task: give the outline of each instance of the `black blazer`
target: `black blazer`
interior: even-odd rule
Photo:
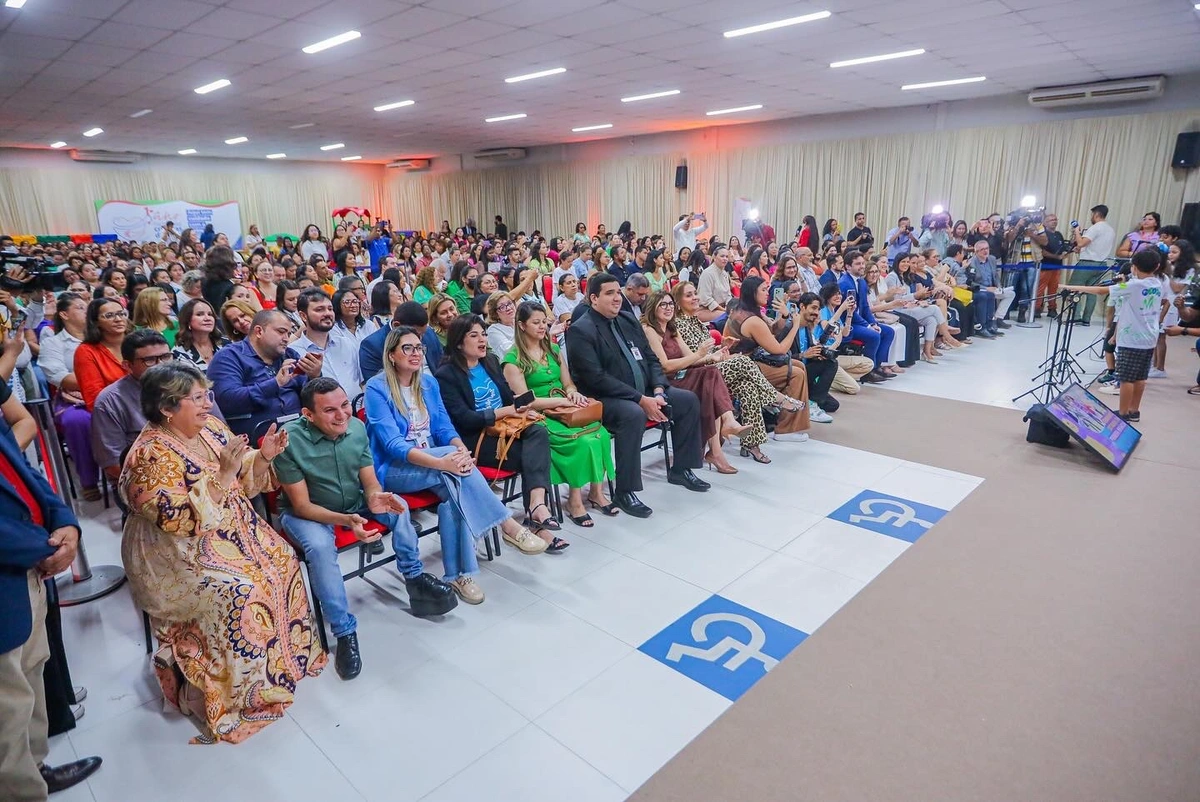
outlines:
[[[475,398],[468,374],[451,360],[446,360],[435,373],[450,420],[465,444],[472,447],[485,427],[495,423],[495,410],[476,411]],[[488,355],[480,362],[499,390],[504,407],[513,404],[514,394],[504,378],[501,365],[494,356]]]
[[[566,336],[568,366],[580,392],[587,396],[600,399],[611,398],[639,401],[641,397],[635,385],[631,368],[614,336],[608,319],[590,308],[567,329]],[[668,384],[659,361],[650,347],[641,325],[629,314],[621,313],[616,316],[617,327],[629,344],[640,352],[642,358],[640,363],[646,380],[647,393],[653,393],[656,388],[666,388]]]

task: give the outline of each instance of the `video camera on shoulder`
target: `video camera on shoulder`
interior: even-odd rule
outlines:
[[[67,282],[56,264],[52,260],[36,257],[0,252],[0,288],[10,292],[20,292],[35,289],[49,290],[59,292],[67,289]],[[12,278],[8,273],[13,268],[21,268],[30,278],[26,281],[20,281]]]
[[[1017,225],[1021,218],[1025,218],[1030,223],[1039,224],[1043,223],[1045,215],[1045,206],[1024,208],[1012,211],[1005,217],[1005,225],[1011,228]]]

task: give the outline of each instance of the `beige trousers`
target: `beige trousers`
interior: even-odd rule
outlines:
[[[838,369],[831,384],[832,390],[846,394],[857,394],[861,389],[857,379],[871,371],[875,365],[871,359],[861,356],[839,355],[838,360]]]
[[[31,635],[24,644],[0,655],[0,798],[7,802],[44,802],[49,794],[38,768],[48,754],[48,726],[43,669],[50,655],[45,622],[47,606],[45,586],[34,569],[28,573],[29,591],[33,619]]]

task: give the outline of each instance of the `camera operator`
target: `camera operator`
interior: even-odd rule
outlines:
[[[871,249],[874,245],[873,233],[867,223],[865,213],[857,212],[854,216],[854,227],[846,235],[845,245],[846,251],[853,248],[865,251]]]
[[[945,257],[947,248],[950,243],[950,231],[951,221],[949,213],[928,214],[923,220],[923,230],[918,240],[921,250],[932,249],[936,251],[939,260]]]
[[[1035,242],[1039,249],[1047,240],[1042,222],[1044,209],[1026,209],[1010,213],[1004,235],[1006,247],[1007,264],[1020,266],[1005,270],[1005,284],[1014,290],[1014,305],[1017,309],[1017,321],[1024,324],[1029,318],[1029,305],[1034,293],[1036,270],[1039,255],[1034,247]]]
[[[913,233],[913,227],[909,217],[904,216],[898,219],[897,226],[888,231],[886,236],[888,261],[890,265],[894,265],[896,259],[903,255],[908,255],[911,251],[913,245],[919,245],[918,239]]]
[[[1051,318],[1057,317],[1057,299],[1064,260],[1070,253],[1070,247],[1062,233],[1058,231],[1058,217],[1053,213],[1047,213],[1044,218],[1041,239],[1035,239],[1041,249],[1041,269],[1035,295],[1034,319],[1042,317],[1044,302]]]
[[[838,368],[837,350],[824,346],[823,342],[838,331],[837,326],[821,320],[820,312],[822,304],[818,295],[811,292],[803,292],[794,303],[790,299],[798,287],[796,280],[786,280],[782,287],[789,297],[788,305],[794,313],[785,321],[785,327],[775,334],[781,341],[793,324],[801,327],[793,343],[792,352],[805,364],[809,400],[826,413],[836,412],[840,406],[840,402],[829,394]],[[828,422],[827,416],[816,416],[811,419],[818,422]]]

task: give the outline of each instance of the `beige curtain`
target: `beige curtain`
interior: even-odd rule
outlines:
[[[1129,231],[1144,212],[1156,209],[1171,223],[1179,219],[1186,173],[1168,168],[1176,136],[1200,120],[1200,111],[1057,121],[1035,124],[857,138],[849,130],[845,139],[711,152],[675,153],[605,161],[515,166],[440,175],[387,175],[384,192],[403,227],[434,228],[445,218],[455,227],[472,215],[486,228],[494,214],[503,214],[511,229],[540,229],[549,236],[571,234],[577,221],[587,222],[590,232],[601,221],[613,231],[622,220],[631,220],[635,232],[667,232],[681,211],[707,211],[715,233],[725,237],[741,226],[731,218],[734,198],[749,197],[781,236],[791,236],[805,214],[813,214],[821,227],[828,217],[837,217],[848,230],[853,212],[865,211],[878,234],[895,223],[901,213],[917,217],[938,203],[969,223],[986,214],[1014,210],[1024,195],[1031,194],[1066,221],[1086,218],[1088,207],[1105,202],[1115,228]],[[685,159],[690,170],[687,191],[674,190],[674,169]]]
[[[636,232],[667,232],[681,211],[707,211],[714,233],[725,238],[740,226],[731,216],[735,197],[749,197],[782,237],[790,237],[805,214],[814,214],[819,225],[836,216],[847,229],[853,212],[864,210],[879,235],[903,213],[917,217],[939,202],[968,223],[987,213],[1013,210],[1025,194],[1034,195],[1066,223],[1099,202],[1109,205],[1112,225],[1123,234],[1147,211],[1156,210],[1173,223],[1179,216],[1187,175],[1168,166],[1177,133],[1196,127],[1200,111],[1065,120],[1035,124],[855,138],[853,129],[837,140],[688,153],[677,152],[602,161],[532,164],[444,174],[409,174],[376,166],[207,161],[182,163],[177,159],[150,159],[131,168],[79,164],[43,155],[0,159],[0,232],[34,234],[88,232],[95,228],[94,200],[235,200],[241,203],[243,224],[258,223],[263,233],[298,231],[307,221],[326,226],[332,208],[358,204],[389,218],[396,229],[431,229],[447,219],[455,227],[473,216],[486,231],[494,214],[503,214],[511,229],[540,229],[547,235],[569,235],[578,221],[593,229],[602,221],[612,230],[628,219]],[[690,169],[688,190],[674,189],[674,170],[684,160]]]

